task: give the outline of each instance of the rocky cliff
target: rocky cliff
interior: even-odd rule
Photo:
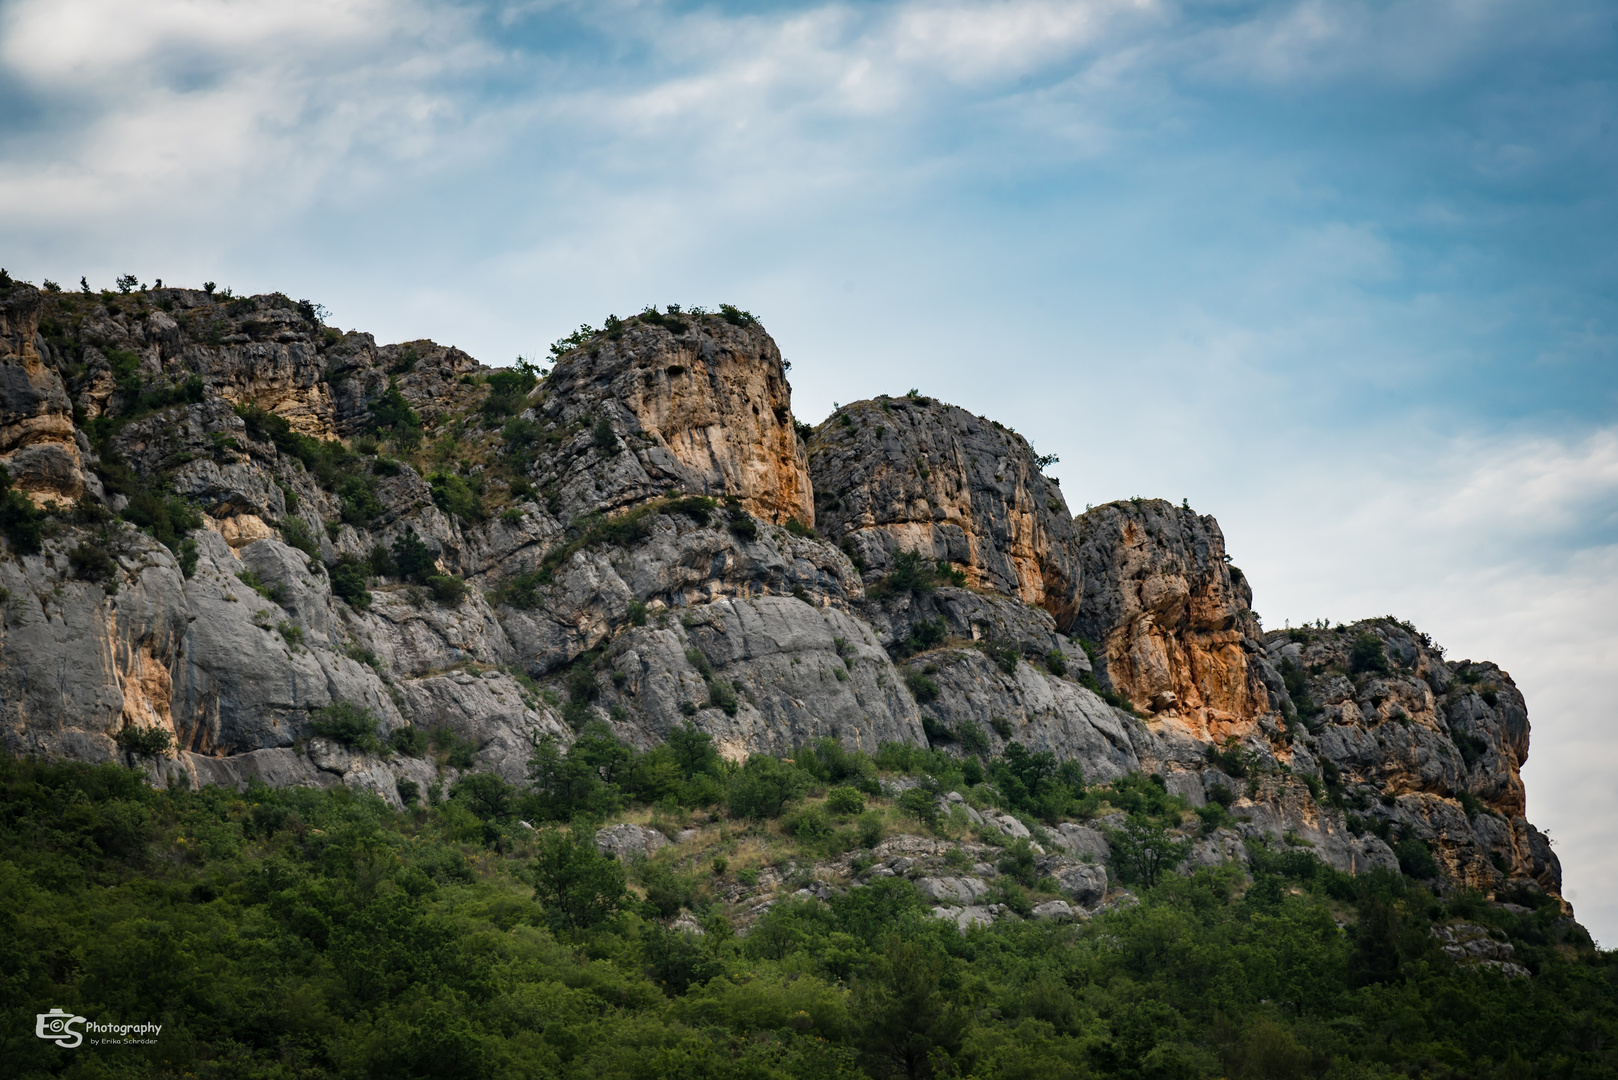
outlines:
[[[1250,732],[1257,717],[1274,710],[1252,655],[1257,655],[1258,620],[1250,609],[1251,592],[1241,572],[1230,565],[1216,520],[1160,500],[1133,500],[1097,507],[1078,518],[1078,560],[1084,571],[1084,596],[1073,632],[1096,643],[1098,676],[1138,708],[1200,739],[1218,741]]]
[[[175,288],[107,295],[44,293],[20,284],[0,294],[0,457],[10,476],[0,574],[0,732],[11,752],[130,761],[191,783],[352,784],[398,803],[481,768],[520,782],[538,739],[568,741],[591,720],[643,748],[689,723],[736,760],[829,736],[866,751],[894,741],[989,758],[1015,745],[1077,764],[1092,782],[1146,772],[1195,806],[1217,797],[1235,817],[1199,840],[1194,861],[1242,858],[1244,839],[1287,837],[1344,870],[1435,865],[1447,887],[1561,886],[1555,855],[1522,813],[1527,714],[1510,678],[1489,664],[1451,663],[1423,636],[1395,621],[1265,634],[1214,518],[1152,499],[1106,504],[1075,519],[1025,440],[995,423],[917,395],[847,405],[802,438],[777,345],[746,312],[648,312],[570,337],[551,370],[494,370],[432,341],[389,345],[321,324],[316,307],[278,295],[237,298]]]
[[[1078,613],[1081,576],[1073,521],[1056,481],[1046,478],[1026,440],[1001,425],[914,393],[902,398],[882,398],[844,406],[815,430],[808,448],[820,530],[874,575],[891,569],[898,553],[916,552],[961,568],[970,587],[1002,593],[1050,612],[1060,630],[1067,630]]]

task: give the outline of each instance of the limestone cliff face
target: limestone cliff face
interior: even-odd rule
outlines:
[[[59,373],[44,363],[36,346],[43,303],[40,292],[29,285],[16,285],[0,291],[0,465],[6,468],[16,486],[39,501],[77,499],[83,491],[82,464],[69,402]]]
[[[40,293],[23,285],[0,297],[0,462],[49,513],[39,552],[0,554],[0,737],[11,751],[95,760],[128,759],[116,740],[128,729],[170,732],[173,752],[140,762],[160,781],[356,786],[391,801],[479,768],[521,783],[535,740],[595,719],[641,747],[691,723],[735,760],[828,736],[870,751],[889,740],[989,756],[1015,743],[1077,764],[1092,782],[1146,771],[1194,806],[1217,794],[1237,820],[1197,842],[1193,866],[1245,858],[1245,842],[1290,835],[1342,870],[1440,867],[1443,887],[1560,889],[1560,868],[1545,838],[1523,816],[1528,714],[1511,678],[1488,663],[1450,662],[1420,634],[1389,619],[1341,628],[1263,634],[1215,519],[1153,499],[1109,504],[1074,520],[1021,437],[959,409],[918,398],[880,399],[840,409],[805,445],[796,437],[781,355],[757,323],[702,314],[638,315],[587,338],[526,392],[455,349],[420,341],[391,346],[321,325],[313,309],[278,295],[229,299],[187,289],[93,296]],[[460,746],[455,761],[346,748],[315,734],[320,709],[346,703],[370,712],[379,738],[412,726]],[[966,571],[966,585],[901,586],[889,580],[897,552],[913,550]],[[416,543],[426,560],[406,579],[388,553]]]
[[[748,513],[773,524],[794,520],[812,527],[814,510],[804,453],[793,424],[789,390],[778,346],[755,322],[737,326],[718,316],[683,315],[654,324],[639,316],[564,355],[536,395],[535,418],[561,445],[540,464],[535,476],[563,517],[623,508],[669,492],[737,498]]]
[[[1259,629],[1245,581],[1229,565],[1217,521],[1159,499],[1112,503],[1090,510],[1079,518],[1079,558],[1084,574],[1084,595],[1074,633],[1096,642],[1098,673],[1138,709],[1181,727],[1198,738],[1216,740],[1251,732],[1255,719],[1272,709],[1263,681],[1249,658]]]
[[[1026,439],[962,409],[919,397],[874,399],[845,406],[817,428],[809,444],[810,474],[814,481],[819,529],[877,573],[889,569],[897,552],[915,551],[963,568],[972,587],[1000,592],[1050,612],[1061,629],[1069,628],[1077,614],[1081,580],[1073,524],[1057,483],[1043,476]]]

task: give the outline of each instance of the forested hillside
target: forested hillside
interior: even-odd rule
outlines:
[[[129,768],[7,760],[0,764],[0,962],[7,1075],[266,1077],[927,1077],[1610,1077],[1618,1068],[1618,964],[1532,889],[1493,905],[1471,890],[1438,897],[1426,883],[1389,871],[1352,877],[1325,867],[1304,847],[1252,845],[1250,878],[1237,864],[1148,878],[1136,848],[1112,859],[1114,877],[1131,885],[1086,921],[1008,918],[964,931],[932,914],[904,870],[818,900],[816,870],[842,856],[867,869],[895,842],[932,841],[964,868],[971,834],[923,799],[886,799],[873,761],[826,747],[787,763],[726,766],[697,734],[671,752],[637,756],[606,741],[546,795],[466,781],[440,804],[400,812],[350,789],[155,790]],[[591,825],[524,827],[520,813],[541,819],[588,806],[608,818],[696,829],[682,841],[626,863],[598,854]],[[155,1046],[61,1048],[33,1036],[33,1015],[53,1005],[99,1020],[164,1024]],[[1099,809],[1134,808],[1126,824],[1149,849],[1159,827],[1197,818],[1153,783],[1127,782],[1064,792]],[[1026,841],[993,849],[995,900],[1026,913],[1057,890],[1038,879]],[[739,937],[725,896],[762,873],[792,886]],[[894,750],[878,758],[916,770],[908,779],[974,791],[947,757]],[[657,805],[615,805],[650,784],[665,792]],[[1508,954],[1520,974],[1474,959]],[[1471,953],[1443,946],[1476,934]],[[769,798],[792,792],[785,815]]]

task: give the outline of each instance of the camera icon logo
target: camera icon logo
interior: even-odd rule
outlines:
[[[85,1022],[86,1018],[65,1012],[56,1006],[47,1014],[36,1014],[36,1037],[54,1041],[64,1048],[74,1048],[80,1045],[84,1039],[82,1033],[72,1029],[72,1025]]]

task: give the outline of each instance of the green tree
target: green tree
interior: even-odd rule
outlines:
[[[34,554],[41,550],[41,538],[45,514],[35,508],[29,498],[21,492],[14,489],[8,471],[0,465],[0,531],[16,551],[25,554]]]
[[[787,803],[800,794],[808,784],[804,773],[768,755],[756,754],[751,756],[743,767],[731,779],[729,795],[730,812],[737,816],[759,819],[772,819],[780,816]]]
[[[408,529],[394,540],[392,547],[392,562],[399,578],[420,584],[437,571],[436,563],[431,552],[412,530]]]
[[[1112,863],[1121,880],[1127,884],[1138,884],[1148,888],[1155,885],[1163,873],[1174,869],[1189,855],[1193,841],[1172,836],[1165,825],[1137,812],[1130,815],[1122,829],[1107,830],[1106,837],[1110,845]]]
[[[599,924],[615,915],[624,901],[626,894],[624,869],[617,861],[602,855],[589,837],[576,837],[560,830],[545,830],[538,835],[536,856],[529,868],[529,877],[535,887],[534,898],[544,906],[548,919],[556,926],[582,930]]]
[[[1350,665],[1354,672],[1386,673],[1389,669],[1385,646],[1381,638],[1372,633],[1362,632],[1355,638],[1350,651]]]
[[[857,1038],[868,1065],[877,1075],[927,1079],[937,1074],[960,1047],[969,1023],[968,1013],[942,992],[940,984],[944,966],[943,957],[931,951],[923,941],[909,940],[894,933],[887,938],[881,958],[873,965],[871,975],[857,984],[851,1014],[859,1018]]]
[[[516,790],[500,776],[490,773],[473,773],[459,780],[451,789],[451,797],[460,801],[479,818],[487,822],[501,822],[511,819]]]
[[[373,430],[389,433],[400,445],[413,446],[419,442],[422,425],[421,418],[410,406],[398,388],[396,379],[390,378],[387,390],[372,403],[371,409]]]

